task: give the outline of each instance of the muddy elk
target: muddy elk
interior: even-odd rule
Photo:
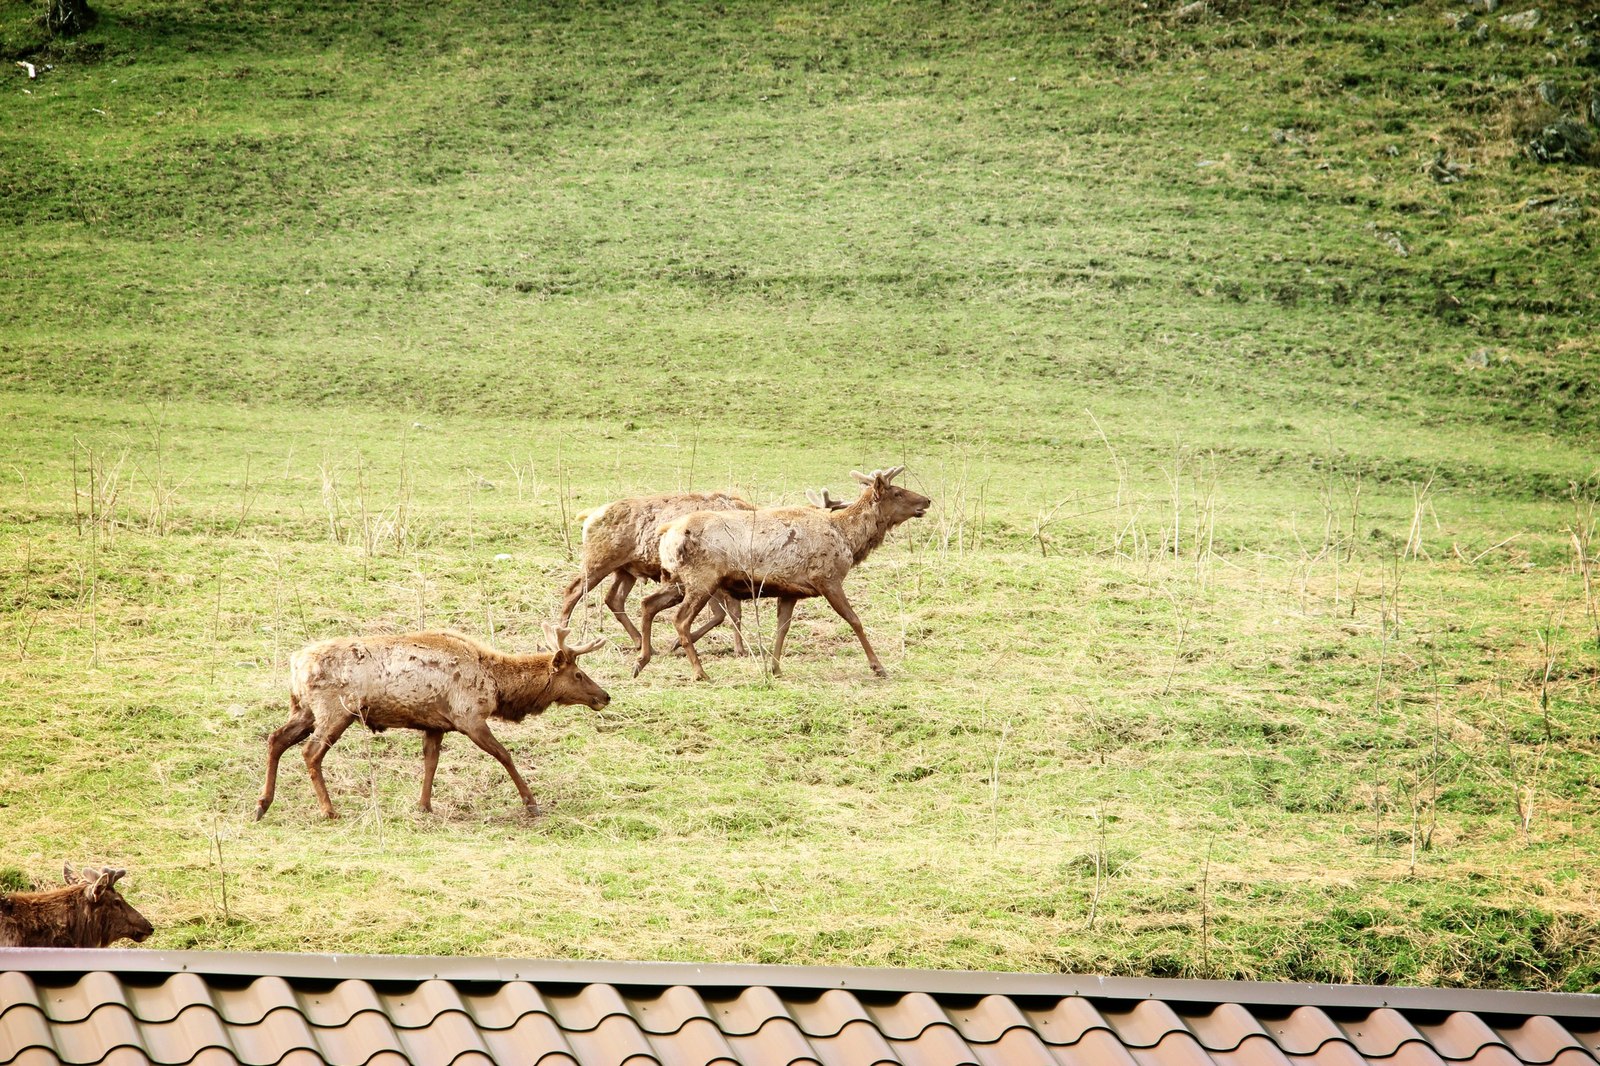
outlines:
[[[699,681],[707,679],[692,641],[691,622],[710,597],[721,592],[738,601],[762,596],[779,599],[772,653],[772,673],[777,676],[794,605],[801,598],[822,596],[853,629],[876,676],[887,675],[844,591],[844,579],[898,524],[926,513],[930,499],[893,483],[904,467],[867,473],[851,472],[863,488],[855,502],[836,510],[797,507],[689,514],[661,528],[660,564],[667,586],[644,600],[641,647],[634,673],[638,674],[651,659],[650,632],[657,612],[679,603],[674,625]]]
[[[461,732],[504,766],[530,813],[537,813],[536,801],[509,754],[488,727],[491,718],[517,722],[554,704],[587,706],[598,711],[609,704],[610,696],[577,666],[578,658],[602,647],[602,639],[572,649],[566,646],[567,629],[544,624],[549,652],[515,655],[500,652],[456,632],[429,632],[382,636],[333,638],[310,645],[293,654],[290,664],[291,718],[269,736],[266,780],[254,815],[259,821],[273,802],[279,760],[286,750],[310,737],[303,756],[323,815],[337,818],[320,768],[325,755],[350,725],[359,721],[375,732],[393,728],[412,728],[424,733],[424,769],[420,808],[430,812],[433,781],[445,732]]]

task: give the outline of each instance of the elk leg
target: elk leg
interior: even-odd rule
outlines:
[[[337,714],[329,717],[310,739],[304,751],[304,757],[314,790],[323,813],[328,819],[336,819],[340,816],[334,809],[322,773],[322,762],[329,749],[337,742],[344,732],[355,720],[355,716],[342,708]]]
[[[606,604],[637,646],[641,639],[640,633],[626,614],[625,607],[626,601],[637,579],[633,574],[625,570],[619,570],[613,578],[613,582],[605,598]]]
[[[844,593],[842,586],[824,586],[821,591],[829,604],[853,629],[865,652],[873,672],[877,677],[887,677],[887,673],[873,649],[863,626]]]
[[[694,618],[709,600],[711,593],[696,591],[692,593],[686,593],[675,615],[675,625],[681,642],[693,668],[695,680],[702,681],[708,680],[695,647],[693,635],[691,629]]]
[[[432,811],[431,800],[432,790],[435,774],[442,745],[443,730],[425,730],[424,735],[423,757],[424,761],[424,774],[419,809],[427,813]]]
[[[742,637],[742,608],[738,600],[724,595],[723,597],[733,639],[735,655],[742,657],[747,656],[749,652]]]
[[[280,760],[286,750],[305,740],[313,732],[314,720],[312,715],[304,711],[297,700],[291,695],[292,716],[289,721],[274,731],[268,738],[268,756],[265,783],[256,807],[255,820],[259,821],[270,807],[274,799],[277,776]]]
[[[564,593],[560,619],[562,626],[567,624],[578,603],[611,572],[608,571],[592,574],[586,569],[573,578]]]
[[[780,597],[777,609],[777,616],[772,655],[772,676],[776,677],[781,676],[780,661],[796,600],[790,597]]]
[[[650,660],[653,653],[651,635],[654,618],[661,611],[681,602],[684,595],[681,585],[673,584],[664,587],[643,599],[639,656],[632,675],[637,677]]]
[[[538,813],[537,803],[527,784],[517,769],[510,754],[492,733],[485,721],[477,720],[461,730],[483,750],[500,762],[512,779],[524,804],[532,815]]]
[[[690,640],[696,642],[713,629],[722,623],[728,615],[722,604],[720,595],[711,597],[703,612],[709,614],[709,620],[701,626],[692,630]],[[683,646],[681,640],[675,638],[671,650],[680,650]]]

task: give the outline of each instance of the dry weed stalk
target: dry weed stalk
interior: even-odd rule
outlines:
[[[1585,613],[1595,634],[1595,648],[1600,651],[1600,603],[1597,599],[1594,577],[1595,560],[1592,547],[1597,529],[1596,499],[1592,493],[1583,490],[1575,483],[1571,483],[1570,492],[1574,508],[1574,518],[1568,530],[1574,553],[1574,569],[1581,582]]]
[[[321,488],[320,496],[327,521],[329,538],[336,544],[343,545],[346,541],[343,516],[344,506],[339,493],[336,467],[325,452],[318,465]]]
[[[113,461],[105,451],[75,437],[73,455],[74,507],[79,535],[83,530],[83,522],[86,517],[92,532],[97,530],[102,538],[110,541],[118,525],[116,514],[123,487],[123,470],[131,452],[125,446]],[[80,504],[83,494],[80,488],[79,457],[80,449],[84,459],[84,476],[88,483],[86,516],[82,514]]]
[[[147,404],[145,409],[153,450],[152,469],[146,473],[151,491],[150,505],[147,512],[146,529],[157,536],[164,535],[169,528],[170,512],[181,484],[172,482],[167,468],[165,452],[165,403],[153,412]]]
[[[24,535],[23,587],[20,605],[29,612],[26,626],[20,636],[16,636],[18,647],[19,661],[26,661],[31,637],[40,615],[42,608],[32,607],[32,587],[31,583],[32,563],[31,536]]]
[[[228,877],[223,848],[223,832],[220,817],[213,815],[213,831],[209,834],[212,854],[207,857],[213,860],[217,876],[216,894],[213,902],[219,901],[224,924],[231,924],[231,916],[228,897],[227,882]]]
[[[1097,821],[1094,860],[1095,881],[1085,929],[1093,930],[1102,895],[1106,873],[1106,846],[1107,822],[1103,802],[1097,808],[1096,817]]]
[[[996,746],[991,765],[990,784],[991,812],[991,851],[996,854],[998,850],[998,801],[1000,786],[1000,766],[1004,749],[1011,727],[1010,722],[1006,721],[1003,725]]]
[[[1442,695],[1438,669],[1437,647],[1430,643],[1430,664],[1433,683],[1432,696],[1431,745],[1422,758],[1412,763],[1410,777],[1405,780],[1406,796],[1410,812],[1410,831],[1408,876],[1415,876],[1420,852],[1431,850],[1433,837],[1438,825],[1438,798],[1441,774],[1444,766],[1442,755]]]
[[[969,470],[964,461],[960,478],[951,486],[943,486],[928,493],[935,499],[936,517],[929,530],[931,547],[942,555],[948,555],[953,545],[958,558],[963,558],[970,537],[974,551],[981,547],[983,525],[986,519],[987,493],[987,479],[969,487]]]
[[[1194,524],[1191,537],[1193,547],[1194,575],[1197,589],[1203,593],[1209,586],[1215,558],[1214,547],[1218,484],[1219,479],[1216,452],[1210,451],[1194,468],[1192,473],[1194,494],[1191,509],[1194,515]]]
[[[1433,501],[1433,493],[1434,475],[1430,475],[1427,481],[1419,487],[1415,483],[1411,484],[1413,499],[1413,511],[1406,542],[1400,557],[1404,559],[1424,559],[1431,558],[1424,547],[1423,538],[1424,517],[1431,514],[1436,532],[1440,531],[1440,525]]]

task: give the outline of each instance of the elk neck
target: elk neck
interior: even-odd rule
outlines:
[[[882,511],[865,490],[858,499],[847,507],[830,513],[828,517],[843,533],[851,549],[853,563],[858,564],[880,545],[891,528]]]
[[[554,688],[553,653],[534,653],[523,655],[496,654],[483,656],[484,665],[493,679],[498,693],[498,704],[495,717],[516,721],[530,714],[537,714],[546,709],[553,699]]]

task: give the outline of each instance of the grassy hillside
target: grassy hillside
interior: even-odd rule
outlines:
[[[1545,4],[1531,30],[1447,5],[1144,5],[228,5],[107,0],[85,36],[52,42],[33,21],[38,4],[1,0],[0,216],[10,235],[0,276],[0,874],[13,885],[50,878],[62,859],[116,861],[159,946],[815,962],[1590,989],[1600,986],[1597,591],[1585,579],[1600,492],[1600,321],[1594,161],[1537,164],[1523,146],[1564,114],[1586,118],[1600,85],[1600,28],[1579,3]],[[848,628],[818,601],[801,606],[779,680],[709,636],[708,685],[666,656],[633,681],[624,644],[594,658],[614,703],[498,730],[549,809],[530,822],[500,767],[459,736],[447,743],[432,817],[417,813],[419,737],[348,733],[326,764],[343,821],[323,824],[293,752],[268,819],[250,823],[268,732],[284,719],[287,655],[319,636],[449,624],[515,650],[531,648],[570,573],[580,509],[632,492],[733,487],[764,504],[898,462],[936,503],[857,569],[850,590],[892,674],[874,682]],[[622,635],[597,601],[577,617],[585,633]]]

